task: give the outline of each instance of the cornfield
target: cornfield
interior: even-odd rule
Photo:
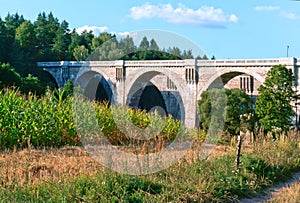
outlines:
[[[22,94],[16,89],[8,89],[0,91],[0,148],[24,148],[28,146],[41,147],[60,147],[66,145],[81,145],[80,139],[82,135],[78,135],[78,126],[75,125],[73,108],[74,97],[70,96],[64,98],[60,92],[48,91],[42,98],[30,93],[26,95]],[[139,129],[144,129],[149,126],[150,130],[158,126],[162,126],[161,131],[153,137],[157,139],[168,141],[173,140],[178,132],[182,127],[181,122],[172,119],[172,117],[160,118],[155,114],[149,114],[144,111],[138,110],[134,110],[124,107],[113,107],[106,104],[100,104],[96,102],[89,101],[89,105],[93,106],[98,124],[97,128],[101,130],[102,134],[112,143],[117,144],[127,143],[133,139],[126,135],[126,122],[124,125],[125,130],[115,123],[116,119],[121,121],[128,120],[128,114],[131,123]],[[154,119],[154,123],[149,121]],[[113,111],[118,113],[112,113]]]

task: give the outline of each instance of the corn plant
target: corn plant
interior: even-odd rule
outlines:
[[[16,89],[8,89],[0,91],[0,147],[5,148],[11,148],[15,146],[23,148],[29,145],[37,147],[43,146],[58,147],[67,145],[81,144],[80,139],[82,135],[78,135],[78,126],[75,126],[74,120],[73,103],[75,102],[72,96],[63,97],[61,92],[47,91],[45,95],[40,98],[31,93],[26,95],[22,94]],[[144,111],[131,109],[124,107],[113,107],[105,103],[101,104],[91,101],[80,102],[86,106],[80,106],[81,111],[83,111],[81,115],[86,116],[84,111],[87,106],[91,106],[95,114],[95,118],[97,121],[97,127],[106,138],[113,144],[122,144],[136,141],[126,135],[128,126],[124,125],[125,131],[115,124],[127,120],[139,129],[138,133],[143,132],[143,128],[148,133],[156,133],[154,139],[170,141],[174,139],[181,128],[181,123],[169,117],[163,119],[154,114],[149,114]],[[112,113],[117,108],[117,117]],[[158,126],[162,129],[154,132]],[[89,122],[93,124],[94,122],[89,117]],[[86,123],[79,128],[87,127]],[[96,129],[94,125],[92,129]]]

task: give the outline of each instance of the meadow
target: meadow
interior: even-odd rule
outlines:
[[[201,146],[205,136],[194,131],[184,130],[185,136],[191,136],[195,141],[188,153],[176,163],[169,168],[149,175],[130,175],[118,173],[104,167],[90,156],[82,145],[80,135],[76,132],[72,104],[74,98],[50,91],[44,96],[38,97],[33,94],[23,95],[16,90],[2,90],[0,94],[0,130],[1,134],[0,139],[0,202],[7,202],[221,202],[232,202],[244,197],[249,197],[265,191],[270,186],[278,182],[288,179],[292,173],[299,171],[300,161],[300,154],[298,134],[292,131],[276,140],[266,137],[260,137],[256,141],[242,147],[241,164],[237,170],[235,163],[235,140],[228,146],[217,146],[208,158],[200,161]],[[152,153],[166,147],[183,127],[179,121],[175,121],[170,117],[166,119],[162,132],[146,143],[149,150],[144,151],[145,142],[135,141],[119,130],[114,121],[111,108],[108,104],[100,104],[95,102],[91,104],[95,109],[97,121],[105,137],[116,146],[131,146],[134,150],[129,152],[137,154]],[[126,109],[119,112],[127,112],[130,116],[131,121],[142,129],[148,126],[153,115],[137,110]],[[155,118],[159,124],[159,118]]]

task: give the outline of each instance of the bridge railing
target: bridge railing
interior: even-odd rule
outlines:
[[[124,66],[127,67],[182,67],[187,64],[186,63],[185,60],[145,60],[141,61],[124,61]]]
[[[260,66],[272,66],[280,64],[284,65],[288,65],[291,66],[295,64],[295,62],[294,58],[274,58],[270,59],[235,59],[215,60],[197,60],[197,66],[202,67],[225,67],[244,66],[248,67],[251,66],[257,67]],[[300,59],[298,59],[299,64],[300,63]]]
[[[43,68],[58,67],[71,67],[69,68],[76,67],[110,67],[123,66],[124,62],[123,60],[117,60],[115,61],[68,61],[50,62],[37,62],[37,64],[38,66]]]
[[[284,65],[293,66],[300,63],[300,59],[290,58],[273,58],[269,59],[239,59],[205,60],[196,60],[192,59],[182,60],[154,60],[132,61],[125,61],[121,60],[111,61],[69,61],[47,62],[37,62],[38,66],[43,68],[60,67],[77,67],[75,68],[82,67],[133,67],[137,68],[150,67],[178,67],[191,66],[195,65],[199,67],[227,67],[242,66],[249,67],[251,66],[256,67],[263,66],[268,67],[280,64]]]

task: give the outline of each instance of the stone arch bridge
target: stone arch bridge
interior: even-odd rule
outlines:
[[[270,59],[237,59],[215,60],[197,60],[193,59],[183,60],[162,60],[140,61],[125,61],[121,60],[113,61],[96,61],[74,62],[69,61],[53,62],[37,62],[38,66],[51,74],[60,88],[69,80],[78,85],[84,90],[84,94],[90,98],[105,99],[114,104],[128,105],[134,108],[142,108],[149,111],[157,109],[172,115],[174,118],[179,119],[188,127],[193,127],[198,124],[197,117],[197,101],[203,91],[215,87],[240,88],[252,95],[257,95],[257,89],[264,81],[267,72],[272,66],[281,64],[292,70],[295,75],[296,81],[298,87],[300,59],[292,58],[272,58]]]

